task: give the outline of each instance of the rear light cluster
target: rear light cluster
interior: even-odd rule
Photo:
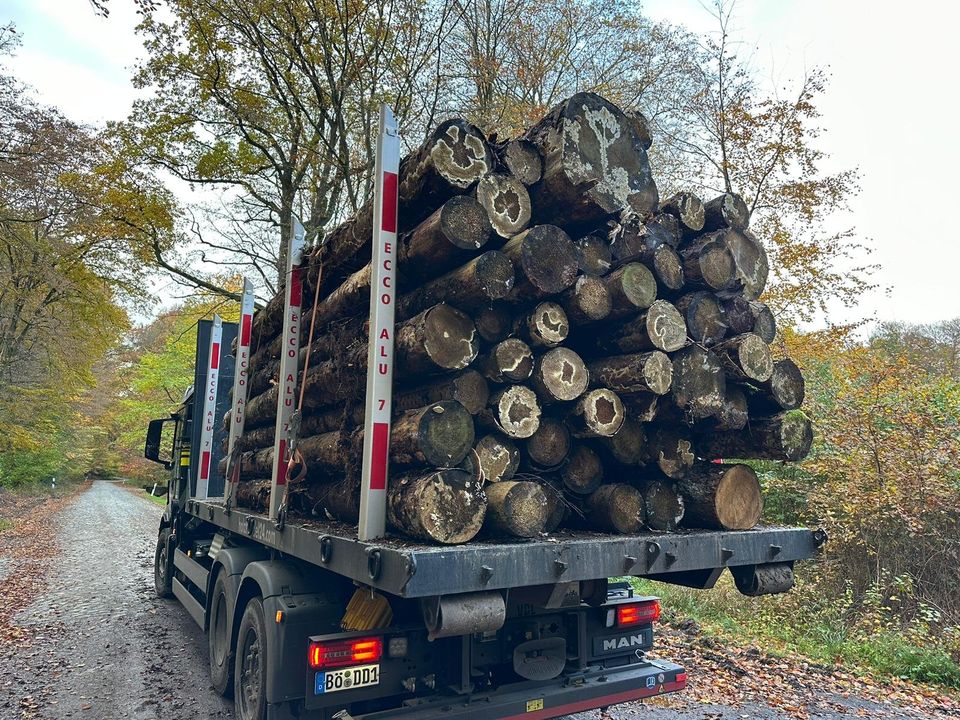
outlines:
[[[338,641],[318,642],[309,643],[308,658],[310,667],[314,669],[332,668],[379,662],[383,654],[383,640],[378,637],[365,637]]]
[[[617,606],[616,611],[616,625],[619,627],[626,627],[643,624],[649,624],[655,622],[659,619],[661,610],[658,599],[640,603],[621,605]]]

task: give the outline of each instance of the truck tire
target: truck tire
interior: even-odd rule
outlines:
[[[262,600],[258,597],[254,597],[246,604],[239,628],[235,660],[234,681],[235,709],[238,720],[266,720],[266,701],[265,696],[267,672],[266,627]]]
[[[211,598],[208,634],[210,671],[212,686],[221,696],[228,697],[233,694],[234,656],[232,649],[231,627],[228,621],[229,609],[232,598],[228,598],[224,571],[221,570],[216,579]]]
[[[170,532],[169,528],[160,529],[155,553],[154,572],[155,590],[158,597],[163,598],[170,598],[173,596],[172,589],[172,578],[169,571],[168,542]]]

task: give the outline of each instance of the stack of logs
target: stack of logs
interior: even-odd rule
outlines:
[[[722,457],[795,461],[805,456],[811,446],[811,424],[800,410],[804,381],[793,361],[771,357],[776,321],[760,298],[768,276],[767,255],[747,228],[749,212],[741,197],[729,193],[705,202],[685,191],[661,202],[646,159],[650,141],[643,116],[624,112],[595,94],[578,94],[559,105],[520,138],[497,143],[463,120],[447,120],[401,163],[399,185],[398,294],[396,303],[394,417],[391,439],[388,520],[394,530],[417,539],[453,544],[480,537],[533,537],[565,527],[621,533],[689,528],[750,529],[761,519],[762,498],[756,473],[746,464],[724,464]],[[303,297],[311,300],[320,280],[319,304],[304,308],[302,344],[312,320],[315,326],[299,444],[307,469],[304,479],[289,486],[289,505],[293,512],[355,523],[358,515],[369,307],[371,210],[368,205],[311,251]],[[255,316],[245,433],[239,440],[241,475],[238,504],[262,510],[269,500],[283,296],[273,300]]]

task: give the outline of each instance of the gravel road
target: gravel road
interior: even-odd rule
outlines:
[[[154,545],[161,507],[109,482],[98,482],[63,510],[56,523],[60,551],[47,569],[47,590],[15,618],[31,638],[29,645],[14,652],[0,650],[0,720],[43,718],[95,720],[200,720],[233,717],[232,703],[218,698],[208,681],[206,640],[180,605],[154,597],[152,574]],[[740,720],[746,718],[773,720],[802,717],[814,720],[848,720],[855,717],[922,720],[936,720],[956,716],[928,710],[921,698],[910,708],[849,696],[813,691],[791,712],[772,709],[765,701],[764,686],[750,688],[742,678],[746,689],[732,705],[700,704],[685,693],[644,704],[620,705],[601,715],[598,711],[579,714],[567,720]],[[694,663],[686,663],[692,682],[724,683],[715,671],[698,673]],[[0,557],[0,576],[16,572],[18,557]]]

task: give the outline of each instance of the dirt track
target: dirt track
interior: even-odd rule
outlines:
[[[11,530],[0,536],[0,720],[36,718],[98,720],[198,720],[233,717],[232,703],[220,699],[209,686],[206,641],[185,611],[174,602],[156,599],[152,583],[153,550],[161,507],[113,483],[95,482],[90,489],[68,502],[31,510],[30,534]],[[708,638],[665,628],[657,647],[662,656],[684,663],[692,679],[688,692],[648,703],[617,706],[603,716],[615,720],[739,720],[743,718],[842,720],[868,718],[927,720],[960,717],[960,705],[933,693],[915,698],[916,688],[899,684],[867,688],[858,680],[833,671],[766,655],[755,650],[719,647]],[[598,720],[599,711],[576,715],[574,720]]]

